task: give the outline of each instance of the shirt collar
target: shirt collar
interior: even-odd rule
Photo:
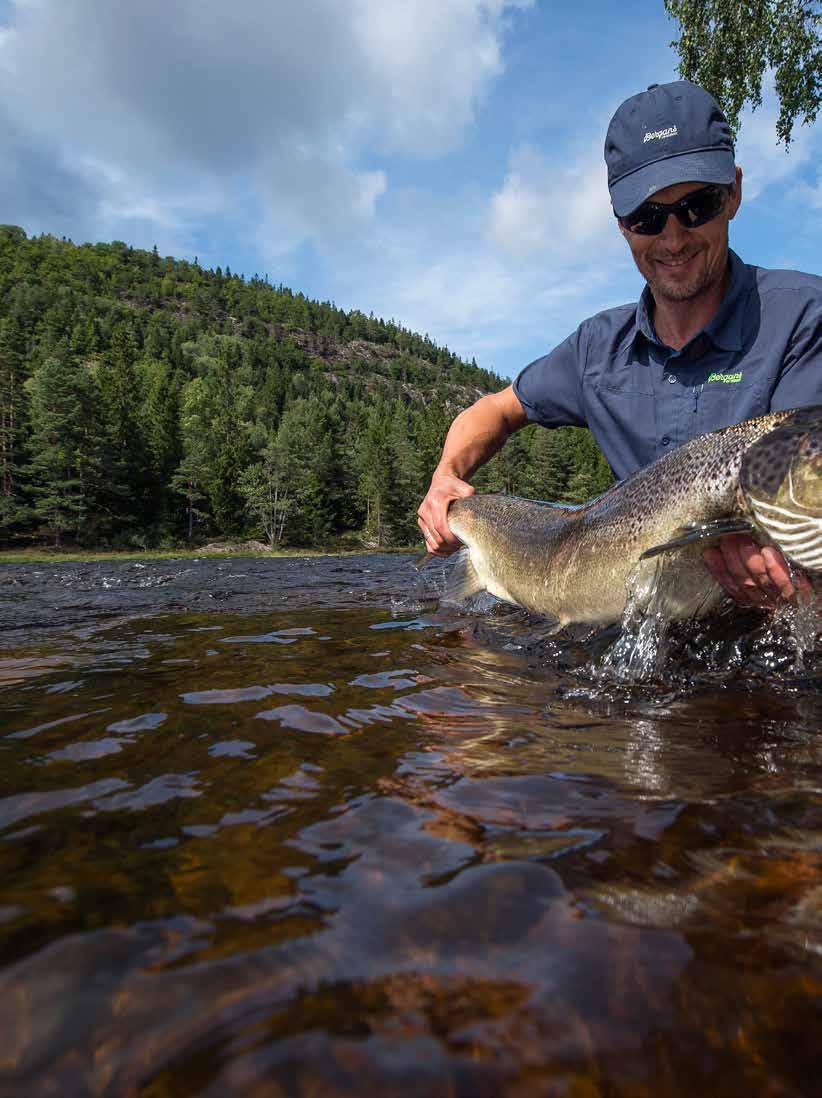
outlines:
[[[729,248],[730,283],[717,313],[703,331],[715,346],[723,350],[736,351],[742,348],[742,328],[745,302],[750,291],[753,276],[746,264]],[[651,320],[653,301],[650,289],[646,284],[636,308],[634,339],[640,334],[650,342],[661,344]],[[702,333],[697,333],[693,339],[698,339]]]

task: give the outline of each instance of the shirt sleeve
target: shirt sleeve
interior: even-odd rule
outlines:
[[[513,388],[529,420],[546,427],[585,426],[582,392],[582,380],[587,358],[587,340],[585,326],[581,327],[553,350],[525,367],[513,383]]]
[[[785,353],[781,371],[771,398],[770,407],[773,412],[822,403],[822,292],[809,298],[801,311]]]

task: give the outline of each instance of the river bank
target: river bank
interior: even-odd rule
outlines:
[[[181,547],[166,549],[120,550],[99,550],[70,547],[63,549],[48,548],[0,549],[0,564],[91,563],[110,561],[152,561],[156,560],[253,557],[258,558],[299,558],[332,556],[347,557],[373,554],[422,552],[421,546],[398,546],[375,548],[329,546],[318,548],[290,547],[271,549],[263,543],[254,541],[221,542],[209,542],[197,548]]]

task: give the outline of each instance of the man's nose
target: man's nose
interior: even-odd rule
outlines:
[[[669,213],[664,227],[658,238],[660,242],[670,251],[675,252],[681,249],[687,244],[689,236],[689,230],[685,228],[674,214]]]

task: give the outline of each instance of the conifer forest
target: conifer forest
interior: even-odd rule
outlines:
[[[263,277],[248,278],[115,243],[78,245],[50,236],[29,237],[17,226],[1,226],[0,231],[0,541],[4,546],[67,545],[95,548],[173,548],[220,538],[260,538],[272,547],[372,548],[420,544],[415,515],[453,416],[484,393],[502,388],[506,381],[391,321],[317,302]],[[580,502],[604,490],[613,476],[588,431],[572,428],[551,431],[530,427],[516,435],[473,480],[479,491],[502,491],[548,500]]]

